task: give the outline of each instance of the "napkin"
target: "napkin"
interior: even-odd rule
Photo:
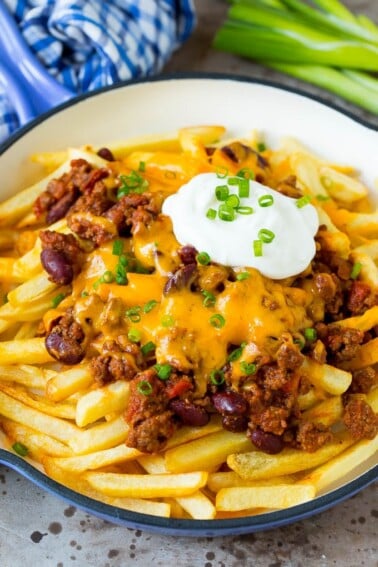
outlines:
[[[82,93],[123,80],[156,74],[168,60],[172,54],[190,35],[195,25],[195,12],[192,0],[8,0],[3,0],[15,19],[25,39],[34,53],[54,78],[76,93]],[[4,85],[0,81],[0,142],[19,126],[17,117],[8,98]]]

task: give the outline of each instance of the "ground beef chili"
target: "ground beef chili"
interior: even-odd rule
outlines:
[[[269,350],[259,352],[250,368],[235,379],[229,355],[223,368],[217,369],[219,381],[209,382],[206,390],[199,398],[196,392],[195,371],[180,367],[180,362],[172,363],[166,376],[159,376],[155,346],[146,355],[141,345],[131,341],[123,328],[118,335],[114,333],[98,346],[88,348],[89,341],[76,317],[75,308],[70,308],[54,320],[46,331],[46,349],[60,363],[72,365],[80,363],[87,354],[95,383],[100,387],[118,380],[129,381],[130,395],[125,417],[129,429],[126,444],[148,454],[162,450],[176,430],[183,425],[200,427],[206,425],[213,414],[219,415],[224,429],[234,432],[244,432],[256,448],[271,454],[280,453],[286,446],[309,452],[316,451],[334,437],[329,427],[305,419],[297,398],[312,391],[311,380],[301,370],[305,355],[321,365],[327,363],[341,368],[358,354],[361,345],[378,334],[378,329],[372,329],[369,333],[339,324],[341,319],[363,314],[367,309],[378,304],[378,298],[369,285],[351,277],[353,263],[326,249],[322,239],[326,227],[321,227],[318,234],[316,255],[309,269],[290,284],[310,290],[314,301],[308,308],[308,316],[312,323],[311,333],[306,336],[305,329],[294,337],[288,333],[272,338]],[[60,285],[68,285],[79,272],[83,258],[82,241],[86,241],[90,250],[117,236],[128,238],[141,230],[150,228],[160,211],[159,197],[149,192],[130,192],[117,199],[118,181],[109,167],[95,168],[83,159],[71,161],[71,170],[60,178],[50,181],[45,192],[35,201],[34,212],[39,219],[44,216],[49,224],[65,216],[69,227],[74,234],[63,234],[50,230],[41,231],[42,263],[51,280]],[[202,294],[208,302],[224,291],[227,282],[236,282],[236,270],[212,263],[204,267],[197,262],[198,251],[187,244],[176,251],[180,264],[165,276],[164,299],[170,299],[182,291]],[[351,386],[343,397],[344,406],[343,423],[354,439],[373,438],[377,431],[377,417],[363,398],[377,382],[377,371],[374,366],[353,370]],[[230,144],[210,153],[220,152],[235,165],[247,158],[255,164],[261,178],[269,174],[269,164],[263,156],[241,144]],[[296,198],[301,194],[294,177],[288,177],[278,184],[277,190]],[[113,319],[105,322],[114,331],[122,327],[119,314],[126,308],[122,301],[113,298],[107,304],[111,312],[111,301],[118,301]],[[280,306],[267,295],[263,295],[262,306],[273,314]],[[111,163],[114,159],[110,151],[102,151],[101,155]],[[228,345],[230,355],[246,345]],[[185,341],[186,328],[182,332]]]

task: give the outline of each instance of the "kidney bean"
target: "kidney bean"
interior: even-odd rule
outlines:
[[[282,451],[284,447],[284,443],[280,437],[274,434],[265,432],[260,429],[255,429],[248,436],[256,447],[269,454],[276,454]]]
[[[60,362],[70,365],[78,364],[84,357],[85,353],[80,344],[72,338],[62,337],[58,332],[52,332],[45,338],[45,345],[47,350],[51,356]]]
[[[182,247],[178,250],[178,254],[183,264],[187,265],[188,264],[196,264],[196,261],[197,251],[194,247],[190,245],[187,245]]]
[[[226,414],[222,419],[222,424],[223,428],[229,431],[234,432],[242,432],[246,430],[248,424],[248,420],[247,416],[241,415],[243,416],[235,415],[231,416]]]
[[[212,396],[212,400],[215,408],[220,414],[225,415],[243,415],[247,412],[248,408],[247,402],[242,395],[236,392],[232,391],[226,391],[222,392],[217,392]]]
[[[102,148],[101,148],[97,151],[97,155],[106,160],[111,162],[115,161],[115,159],[110,149],[105,147]]]
[[[181,289],[188,286],[193,282],[195,274],[197,268],[196,264],[188,264],[183,267],[178,269],[173,275],[169,277],[164,287],[164,294],[168,294],[173,290]]]
[[[74,188],[68,192],[53,205],[48,212],[46,218],[47,223],[51,224],[59,220],[64,217],[70,208],[77,200],[80,194],[78,189]]]
[[[203,407],[199,406],[187,401],[177,399],[170,402],[170,407],[175,414],[179,416],[182,421],[185,425],[196,426],[202,426],[206,425],[209,421],[209,415]]]
[[[60,285],[66,285],[72,282],[73,276],[73,268],[64,253],[53,249],[46,249],[42,251],[40,256],[43,267],[49,275],[52,281]]]

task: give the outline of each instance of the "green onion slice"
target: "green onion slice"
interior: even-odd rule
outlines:
[[[167,315],[163,317],[162,316],[161,322],[162,326],[168,328],[168,327],[172,327],[174,324],[174,319],[172,316],[168,315]]]
[[[225,201],[227,198],[229,194],[229,189],[227,185],[220,185],[215,188],[215,195],[217,200],[220,201]]]
[[[202,265],[208,265],[211,261],[211,259],[208,253],[203,251],[199,253],[198,253],[196,257],[197,262]]]
[[[104,272],[100,279],[101,283],[111,283],[115,280],[114,275],[110,270],[108,270]]]
[[[355,280],[358,276],[360,273],[362,268],[362,264],[359,262],[355,262],[351,270],[350,276],[350,280],[351,279]]]
[[[113,255],[120,256],[123,252],[123,246],[124,244],[122,240],[121,240],[118,239],[113,242],[112,253]]]
[[[233,362],[239,360],[242,355],[244,347],[242,345],[234,350],[228,355],[227,360],[229,362]]]
[[[172,366],[169,364],[158,364],[154,365],[154,369],[155,369],[159,378],[160,379],[164,381],[169,379],[170,376],[172,372]]]
[[[141,337],[141,333],[138,329],[132,328],[128,331],[128,339],[132,342],[136,343],[140,341]]]
[[[217,314],[212,315],[209,320],[210,324],[214,327],[218,329],[222,328],[225,324],[226,320],[225,319],[221,314],[217,313]]]
[[[304,335],[307,340],[313,342],[311,341],[315,341],[317,338],[317,332],[315,328],[305,328],[304,331]]]
[[[223,371],[221,370],[213,370],[210,375],[210,379],[211,383],[217,386],[218,386],[224,383],[225,381],[225,376]]]
[[[261,241],[265,243],[270,243],[274,240],[275,236],[275,233],[268,229],[262,228],[264,229],[260,229],[258,233],[258,236]]]
[[[135,323],[140,321],[141,319],[140,310],[141,312],[141,308],[140,306],[136,306],[131,308],[126,311],[126,315],[131,321]]]
[[[248,206],[239,206],[235,209],[238,214],[247,215],[253,214],[254,211],[252,207]]]
[[[137,388],[138,392],[146,396],[150,395],[152,393],[153,389],[152,385],[146,380],[142,380],[138,383]]]
[[[156,349],[156,344],[151,341],[150,341],[146,343],[141,347],[141,351],[143,355],[144,356],[148,355]]]
[[[228,175],[228,170],[226,167],[222,166],[217,166],[216,171],[216,175],[218,178],[223,179],[227,177]]]
[[[311,197],[308,195],[306,195],[296,200],[296,205],[298,208],[302,208],[307,205],[311,202]]]
[[[250,273],[250,272],[245,271],[237,274],[236,277],[237,281],[243,281],[249,278],[251,274]]]
[[[245,361],[243,361],[240,363],[240,367],[244,375],[248,376],[251,375],[255,374],[257,370],[257,367],[255,363],[248,363]]]
[[[214,220],[216,217],[217,213],[215,209],[211,208],[209,208],[206,214],[206,217],[211,220]]]
[[[253,243],[253,247],[254,255],[255,257],[259,257],[263,256],[262,241],[260,240],[254,240]]]
[[[204,297],[203,304],[206,307],[212,307],[215,305],[216,299],[215,295],[213,293],[206,290],[203,290],[202,293]]]
[[[235,209],[226,205],[221,205],[218,210],[218,215],[220,219],[227,222],[231,222],[235,220],[236,212],[235,214]]]
[[[158,302],[155,300],[150,300],[144,305],[143,309],[144,313],[148,313],[153,310],[155,306],[156,306]]]
[[[23,443],[19,442],[15,442],[12,446],[12,449],[20,456],[25,457],[28,453],[29,450],[28,449]]]
[[[236,208],[240,205],[240,200],[238,196],[234,194],[233,194],[229,196],[228,196],[225,201],[225,205],[227,206],[235,209]]]
[[[258,202],[261,207],[268,207],[274,204],[274,200],[273,196],[269,194],[266,194],[259,197]]]
[[[255,178],[255,174],[253,170],[249,168],[245,167],[247,168],[243,168],[237,172],[236,176],[243,178],[247,180],[252,180]]]
[[[257,148],[258,152],[262,152],[266,150],[267,148],[265,143],[261,142],[260,141],[257,145]]]
[[[52,303],[52,307],[55,308],[62,302],[65,297],[66,296],[62,293],[60,293],[53,298],[51,302]]]

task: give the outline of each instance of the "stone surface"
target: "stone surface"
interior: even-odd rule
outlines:
[[[349,500],[317,516],[282,528],[246,536],[214,538],[193,538],[160,536],[116,526],[87,514],[36,487],[12,471],[0,465],[0,567],[15,567],[37,565],[41,567],[123,567],[132,565],[144,567],[149,564],[167,567],[178,565],[185,567],[325,567],[336,566],[357,567],[361,566],[374,567],[378,566],[377,536],[378,500],[376,486],[371,486]],[[264,78],[302,89],[338,105],[378,126],[378,119],[325,92],[236,57],[211,50],[211,38],[225,16],[228,7],[224,0],[196,0],[199,21],[196,32],[183,48],[176,53],[166,68],[166,72],[189,71],[220,72]],[[378,0],[349,0],[348,4],[354,9],[363,11],[378,20]]]

